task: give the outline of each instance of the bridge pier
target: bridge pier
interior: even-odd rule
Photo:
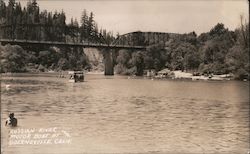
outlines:
[[[105,66],[104,71],[104,75],[114,75],[114,57],[113,59],[114,52],[110,49],[102,49],[104,60],[104,68]]]

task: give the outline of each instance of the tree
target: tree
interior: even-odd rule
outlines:
[[[92,36],[93,40],[95,43],[99,43],[100,42],[99,37],[99,33],[98,24],[96,23],[94,23],[93,33]]]
[[[217,25],[210,30],[209,35],[214,36],[215,36],[218,35],[216,36],[221,35],[228,31],[228,29],[225,29],[224,24],[220,23],[217,24]]]
[[[94,31],[93,33],[94,27],[94,23],[93,25],[94,19],[93,20],[94,16],[93,12],[91,12],[89,18],[88,17],[87,28],[87,35],[89,38],[87,39],[91,39],[93,35]]]
[[[243,15],[240,15],[240,26],[241,24],[240,28],[240,32],[239,37],[238,35],[239,40],[243,46],[245,48],[249,47],[249,22],[247,25],[246,21],[244,25],[243,22]]]
[[[5,20],[6,14],[6,6],[4,1],[2,0],[0,0],[0,23],[4,22],[2,21]]]
[[[13,46],[9,45],[6,45],[1,51],[1,55],[0,59],[1,63],[1,71],[6,72],[21,72],[25,71],[27,52],[21,48],[21,47],[17,45]]]
[[[67,70],[69,67],[69,63],[67,59],[65,58],[60,58],[57,64],[57,68],[59,68],[59,70]]]
[[[41,64],[47,68],[56,63],[57,63],[57,62],[59,58],[59,56],[57,52],[52,48],[48,49],[50,50],[40,51],[39,54],[38,59],[40,64]]]
[[[125,50],[120,50],[116,59],[116,61],[117,63],[122,65],[126,67],[129,67],[128,63],[130,58],[131,58],[130,53],[129,55],[129,51]]]
[[[82,13],[81,20],[80,33],[81,39],[82,41],[86,41],[88,37],[88,28],[87,30],[88,24],[88,18],[87,11],[84,9]]]
[[[187,70],[197,70],[201,62],[201,56],[199,52],[196,48],[197,47],[191,46],[190,45],[187,49],[186,53],[184,57],[184,68]]]
[[[132,53],[132,57],[131,61],[133,65],[134,67],[135,65],[136,71],[135,75],[141,76],[142,75],[143,75],[144,66],[143,55],[141,51],[137,51],[139,52],[134,52]]]
[[[230,49],[236,45],[236,36],[235,32],[229,31],[229,30],[225,28],[223,24],[220,23],[211,29],[209,33],[206,33],[202,34],[203,38],[202,40],[202,37],[198,37],[201,43],[199,50],[201,54],[202,60],[202,65],[200,65],[199,69],[204,72],[204,71],[213,73],[218,74],[229,73],[229,69],[227,69],[228,65],[226,61],[226,56],[230,53]]]

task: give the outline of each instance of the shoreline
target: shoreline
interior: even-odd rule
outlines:
[[[166,77],[152,76],[145,76],[147,75],[142,76],[128,75],[123,75],[114,73],[114,76],[121,76],[126,77],[129,79],[140,79],[161,80],[182,80],[201,81],[242,81],[246,82],[250,80],[245,79],[241,80],[235,79],[231,77],[228,77],[227,74],[219,75],[214,75],[211,77],[206,76],[202,75],[198,76],[195,76],[190,73],[187,73],[183,72],[179,73],[180,71],[172,71],[176,73],[177,72],[177,75],[170,77],[171,76]],[[49,72],[19,72],[9,73],[11,72],[5,73],[0,73],[1,75],[1,77],[7,77],[16,76],[27,77],[31,75],[42,77],[43,76],[48,76],[61,78],[60,75],[63,75],[63,78],[67,78],[68,74],[68,71],[55,71],[51,72],[47,71]],[[102,71],[93,71],[87,72],[87,71],[83,74],[88,75],[104,75],[104,72]]]

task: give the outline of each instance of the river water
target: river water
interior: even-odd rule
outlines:
[[[167,153],[171,154],[176,153],[182,154],[183,153],[215,153],[246,154],[249,150],[249,83],[236,81],[198,81],[164,80],[152,80],[140,78],[134,79],[120,76],[106,77],[102,75],[85,75],[86,82],[80,83],[69,83],[67,79],[54,76],[24,75],[12,77],[2,77],[1,86],[1,135],[2,153],[7,154],[71,154],[94,153]],[[32,144],[12,145],[9,143],[10,137],[10,132],[14,130],[49,128],[56,128],[67,133],[70,143],[52,144]],[[4,122],[7,117],[9,112],[14,112],[18,122],[18,128],[13,128],[5,127]]]

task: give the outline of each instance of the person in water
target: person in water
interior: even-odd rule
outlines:
[[[8,125],[9,126],[16,127],[17,125],[17,119],[14,117],[14,113],[9,113],[9,117],[6,121],[5,126]]]

